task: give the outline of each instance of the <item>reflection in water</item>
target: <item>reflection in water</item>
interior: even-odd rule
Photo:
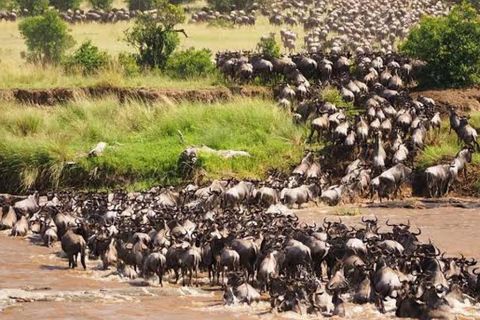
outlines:
[[[8,299],[9,289],[18,288],[43,290],[36,293],[47,292],[55,296],[54,301],[23,303],[3,310],[0,314],[1,319],[112,319],[116,318],[129,319],[204,319],[208,318],[225,319],[268,319],[280,317],[269,312],[269,303],[265,301],[250,306],[223,307],[221,293],[206,286],[205,290],[194,288],[183,288],[169,284],[165,288],[155,287],[138,287],[139,281],[134,282],[136,286],[122,280],[111,271],[104,271],[97,268],[99,261],[89,261],[87,271],[66,269],[67,263],[57,255],[61,251],[59,243],[52,249],[31,244],[23,240],[10,238],[0,234],[0,305]],[[361,209],[361,213],[365,215],[376,214],[383,225],[388,218],[395,222],[405,222],[409,219],[412,225],[422,227],[421,240],[426,241],[430,238],[441,250],[451,254],[462,254],[480,259],[480,209],[439,208],[419,210],[397,209]],[[377,319],[394,318],[391,312],[386,316],[380,315],[372,305],[364,306],[349,305],[347,309],[351,319]],[[304,209],[297,212],[301,220],[309,222],[320,221],[335,209],[323,207]],[[480,319],[480,310],[477,306],[473,307],[454,308],[460,314],[459,319]],[[360,216],[341,218],[349,224],[354,225],[360,223]],[[297,314],[281,314],[281,318],[296,319],[303,318]],[[394,310],[394,300],[387,303],[387,310]],[[61,292],[74,292],[79,295],[72,298]],[[91,296],[83,293],[96,293]],[[312,319],[319,317],[307,316]]]

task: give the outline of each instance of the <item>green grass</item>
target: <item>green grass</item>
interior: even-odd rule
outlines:
[[[203,78],[191,78],[184,80],[174,79],[154,71],[147,71],[135,76],[125,76],[120,68],[114,66],[110,66],[94,75],[70,74],[65,73],[61,67],[49,66],[37,66],[28,64],[15,68],[11,68],[5,63],[0,63],[0,89],[41,89],[64,88],[93,87],[104,86],[137,88],[142,87],[172,89],[202,89],[225,86],[225,81],[219,74],[215,73]]]
[[[449,135],[449,123],[447,118],[442,123],[442,128],[440,133],[438,134],[431,131],[427,134],[426,142],[426,146],[422,153],[417,157],[416,162],[417,166],[421,169],[425,169],[430,166],[445,163],[443,164],[450,163],[458,152],[462,149],[463,144],[459,142],[456,135],[453,131]],[[471,112],[469,123],[475,128],[480,128],[480,112]],[[475,153],[472,162],[474,166],[480,166],[480,154]]]
[[[26,46],[18,30],[18,23],[2,21],[0,25],[0,89],[11,88],[42,88],[87,86],[107,83],[114,86],[122,86],[139,87],[143,86],[176,88],[181,87],[193,87],[196,83],[205,86],[217,85],[218,78],[213,76],[206,79],[183,81],[175,81],[157,74],[148,73],[132,78],[126,79],[118,72],[114,70],[106,71],[97,76],[85,77],[74,75],[65,75],[63,71],[58,68],[50,67],[43,68],[29,65],[21,57],[21,53],[26,51]],[[227,50],[253,50],[262,36],[267,35],[271,32],[279,33],[282,27],[271,26],[266,17],[258,17],[255,27],[239,27],[231,28],[213,27],[206,24],[185,24],[177,27],[186,31],[188,38],[182,37],[179,49],[196,48],[208,48],[214,53]],[[92,43],[114,57],[121,52],[133,52],[124,40],[124,31],[133,26],[133,22],[119,22],[115,24],[97,24],[93,23],[69,25],[69,29],[77,44],[77,48],[84,40],[91,39]],[[299,26],[292,29],[302,38],[304,34],[303,29]],[[302,50],[299,46],[296,50]]]
[[[342,207],[335,209],[331,214],[331,215],[340,216],[354,216],[363,215],[363,212],[358,208],[351,208]]]
[[[17,192],[30,188],[47,189],[68,187],[91,188],[106,188],[119,186],[142,187],[156,184],[179,182],[181,178],[177,171],[177,161],[180,154],[187,146],[204,145],[217,149],[245,150],[251,154],[251,158],[238,158],[227,160],[211,155],[200,154],[199,162],[209,178],[217,178],[234,176],[238,178],[264,178],[269,169],[276,168],[286,170],[301,159],[302,151],[302,138],[305,128],[294,126],[290,115],[278,109],[274,103],[255,99],[238,99],[227,103],[206,105],[202,104],[181,103],[177,105],[158,103],[147,105],[137,102],[131,102],[121,105],[113,97],[100,100],[80,100],[50,108],[45,108],[9,103],[0,103],[0,178],[0,191]],[[88,151],[101,141],[105,141],[109,146],[103,156],[95,158],[86,157]],[[185,143],[181,140],[178,130],[184,135]],[[67,165],[72,160],[76,165]]]

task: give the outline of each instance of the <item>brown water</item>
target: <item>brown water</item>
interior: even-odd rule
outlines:
[[[60,247],[47,248],[32,244],[28,240],[9,238],[2,234],[0,240],[0,307],[5,307],[5,297],[22,295],[31,293],[14,289],[41,289],[32,293],[37,295],[33,302],[24,302],[12,304],[0,312],[0,319],[118,319],[233,319],[270,319],[279,317],[269,313],[268,302],[262,302],[251,307],[246,306],[224,307],[221,300],[221,292],[213,290],[207,286],[202,289],[181,287],[169,284],[163,288],[155,287],[139,287],[137,282],[121,280],[116,276],[107,276],[112,272],[97,270],[98,261],[88,261],[87,271],[66,269],[67,263],[65,259],[59,257]],[[451,254],[463,254],[480,259],[480,209],[469,209],[447,208],[415,210],[403,209],[364,209],[359,210],[364,215],[377,214],[380,224],[389,219],[393,222],[405,222],[410,219],[411,224],[422,228],[421,239],[425,241],[432,240],[441,250]],[[331,214],[339,210],[334,208],[321,207],[304,209],[297,212],[302,221],[321,223],[325,216],[335,219]],[[373,306],[350,306],[347,310],[350,319],[378,319],[393,318],[392,312],[385,316],[379,314]],[[480,319],[480,307],[458,306],[454,311],[459,314],[459,319]],[[345,216],[341,219],[351,225],[360,223],[360,216]],[[302,319],[299,314],[281,314],[281,318]],[[387,309],[393,310],[393,304],[389,303]]]

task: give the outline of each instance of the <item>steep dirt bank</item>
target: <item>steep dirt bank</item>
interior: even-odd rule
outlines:
[[[117,96],[121,103],[129,99],[138,99],[143,101],[174,100],[185,100],[195,102],[209,103],[229,100],[236,96],[252,97],[271,98],[272,94],[270,89],[263,87],[250,86],[244,87],[216,87],[209,89],[172,89],[132,88],[110,87],[107,86],[103,87],[64,88],[48,89],[22,89],[0,90],[0,99],[14,101],[21,103],[28,103],[42,105],[53,105],[66,102],[78,97],[93,97],[98,98],[109,95]]]
[[[460,108],[464,111],[480,111],[480,86],[477,87],[461,89],[442,89],[428,90],[412,92],[411,95],[414,98],[418,98],[419,96],[423,96],[428,97],[434,99],[437,105],[446,109],[450,106],[455,106]]]

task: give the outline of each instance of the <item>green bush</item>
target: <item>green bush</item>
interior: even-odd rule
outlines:
[[[112,8],[112,6],[113,0],[89,0],[90,5],[95,9],[108,10]]]
[[[43,13],[48,10],[49,2],[49,0],[15,0],[18,4],[19,9],[23,10],[27,10],[29,16],[34,16],[39,15]]]
[[[135,76],[139,74],[140,73],[140,69],[137,63],[135,58],[132,54],[123,52],[118,55],[117,60],[119,66],[122,70],[124,75],[127,76]]]
[[[256,1],[250,0],[207,0],[208,3],[210,7],[217,11],[224,12],[229,12],[233,9],[242,10],[247,9]]]
[[[75,41],[68,31],[67,25],[60,17],[58,13],[52,10],[48,10],[44,16],[39,16],[27,18],[20,22],[19,27],[20,33],[25,40],[28,51],[26,55],[28,61],[46,63],[57,63],[61,61],[66,51],[74,45]]]
[[[14,0],[0,0],[0,10],[10,10],[8,11],[18,8],[18,3]]]
[[[84,75],[94,74],[100,69],[106,67],[109,61],[109,57],[108,54],[92,44],[91,40],[87,40],[76,50],[74,54],[69,57],[64,63],[67,71],[71,71],[75,69],[81,69]]]
[[[257,45],[257,47],[264,56],[268,59],[276,58],[280,58],[281,54],[281,50],[279,46],[276,41],[275,37],[271,35],[271,37],[261,39]]]
[[[234,28],[235,26],[233,21],[231,20],[224,19],[220,18],[221,19],[214,19],[209,21],[208,23],[208,27],[227,28]]]
[[[183,30],[175,30],[174,27],[184,21],[185,17],[182,9],[171,4],[163,2],[158,8],[158,16],[156,20],[149,16],[142,16],[137,19],[132,29],[125,32],[126,40],[131,46],[137,50],[136,57],[138,64],[144,67],[157,68],[164,71],[168,59],[180,43],[178,32],[183,32]]]
[[[161,1],[162,0],[127,0],[128,6],[130,10],[140,10],[142,11],[155,9],[157,6]]]
[[[421,20],[420,24],[412,29],[406,41],[400,47],[401,52],[424,61],[428,63],[420,76],[420,82],[424,85],[434,85],[443,87],[472,85],[480,81],[480,19],[474,8],[466,3],[462,3],[452,9],[447,17],[425,17]]]
[[[174,78],[180,78],[184,79],[194,77],[206,76],[214,72],[215,72],[215,66],[211,59],[211,51],[208,49],[195,50],[194,47],[183,51],[177,52],[171,56],[167,63],[166,69],[167,75],[168,75]]]
[[[355,109],[353,102],[346,102],[342,97],[339,92],[336,88],[331,86],[328,86],[322,90],[320,94],[320,98],[325,101],[333,104],[338,107],[343,108],[344,108],[347,115],[352,116],[358,114],[359,110]]]
[[[71,9],[75,10],[79,8],[82,1],[83,0],[50,0],[50,5],[63,12],[67,11],[67,10]]]

